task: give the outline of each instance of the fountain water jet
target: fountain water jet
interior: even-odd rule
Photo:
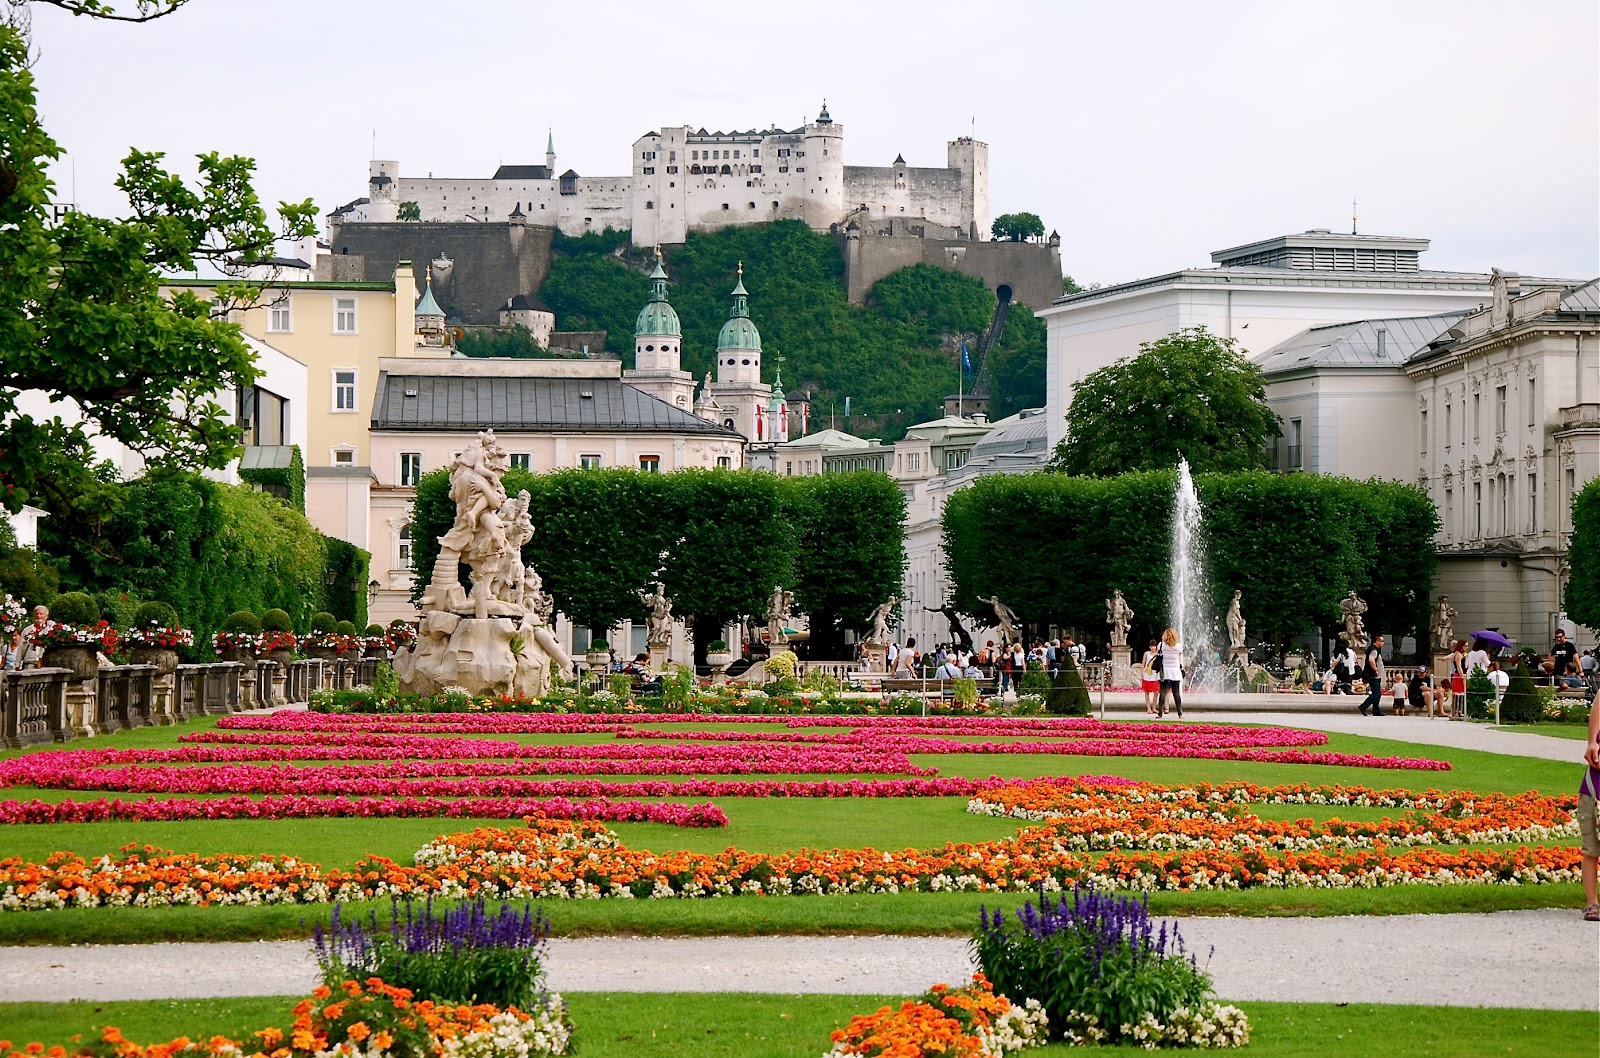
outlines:
[[[1180,459],[1173,520],[1169,580],[1169,604],[1173,626],[1178,633],[1186,659],[1193,659],[1201,671],[1197,673],[1196,690],[1203,689],[1208,680],[1203,672],[1209,667],[1214,619],[1210,604],[1208,584],[1206,580],[1204,547],[1201,533],[1203,512],[1186,458]]]

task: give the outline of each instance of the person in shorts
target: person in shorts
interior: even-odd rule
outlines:
[[[1597,863],[1600,859],[1600,836],[1597,832],[1597,803],[1600,799],[1600,693],[1591,703],[1585,752],[1586,769],[1579,790],[1577,814],[1581,840],[1581,876],[1586,904],[1583,914],[1584,921],[1600,923],[1600,897],[1597,893]]]

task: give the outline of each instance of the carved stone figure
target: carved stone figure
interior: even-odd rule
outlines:
[[[889,642],[890,638],[889,622],[891,613],[900,600],[892,594],[885,602],[878,605],[870,615],[868,619],[871,625],[866,641],[873,644],[884,644]]]
[[[475,693],[539,695],[547,691],[552,671],[571,678],[573,665],[550,631],[554,605],[536,571],[522,563],[521,548],[534,536],[527,491],[508,499],[502,481],[510,459],[491,431],[485,431],[452,462],[450,495],[457,508],[451,529],[439,538],[440,554],[422,599],[423,616],[415,646],[397,653],[393,665],[407,693],[431,693],[450,685]],[[463,591],[456,572],[462,562],[470,567],[471,595]]]
[[[1243,649],[1246,645],[1246,624],[1241,612],[1241,603],[1242,593],[1239,589],[1235,591],[1226,616],[1226,625],[1230,640],[1230,646],[1234,649]]]
[[[1455,641],[1455,634],[1453,619],[1457,614],[1457,610],[1450,605],[1448,595],[1442,595],[1435,606],[1430,624],[1430,633],[1435,649],[1445,649]]]
[[[1495,330],[1508,326],[1510,321],[1509,290],[1506,278],[1498,268],[1493,268],[1491,274],[1492,301],[1491,312],[1491,325]]]
[[[1127,632],[1134,614],[1119,589],[1114,589],[1113,598],[1106,601],[1108,623],[1112,629],[1110,642],[1112,646],[1127,647]]]
[[[647,643],[653,647],[664,647],[670,644],[672,633],[672,602],[665,594],[663,582],[657,581],[653,593],[638,592],[639,598],[649,611],[647,631]]]
[[[991,595],[987,600],[994,609],[998,623],[1003,639],[1008,642],[1016,642],[1018,638],[1018,618],[1015,612],[999,600],[997,596]]]
[[[949,623],[949,631],[964,652],[972,652],[974,645],[972,638],[961,622],[957,609],[951,604],[946,604],[940,607],[923,607],[928,612],[940,612],[945,615]]]
[[[1352,590],[1340,603],[1346,630],[1339,636],[1350,648],[1361,649],[1366,646],[1366,635],[1362,615],[1367,611],[1368,605]]]

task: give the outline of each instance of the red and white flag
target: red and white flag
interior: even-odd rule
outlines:
[[[764,436],[764,413],[758,401],[755,406],[755,425],[756,439],[761,440]]]

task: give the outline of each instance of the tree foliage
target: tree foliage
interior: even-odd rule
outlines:
[[[1197,476],[1212,610],[1220,618],[1234,589],[1243,591],[1244,610],[1253,636],[1292,635],[1338,623],[1338,600],[1353,588],[1369,603],[1367,626],[1401,636],[1423,627],[1436,564],[1432,541],[1439,522],[1427,495],[1413,485],[1329,477],[1244,472]],[[1176,477],[1170,470],[1100,478],[1039,474],[983,477],[951,496],[943,514],[944,545],[958,609],[990,622],[994,611],[984,600],[995,594],[1028,622],[1083,630],[1081,638],[1100,639],[1105,635],[1105,600],[1120,588],[1136,614],[1130,642],[1169,624],[1170,536]]]
[[[1205,328],[1194,326],[1141,345],[1139,354],[1092,372],[1077,385],[1067,415],[1067,433],[1058,446],[1051,466],[1065,473],[1104,476],[1139,470],[1173,467],[1185,456],[1195,472],[1264,469],[1267,441],[1281,435],[1276,416],[1267,404],[1259,370],[1238,351],[1235,341],[1211,335]]]
[[[559,611],[600,634],[626,619],[646,616],[637,592],[660,578],[679,616],[694,617],[696,652],[722,635],[723,626],[744,615],[762,615],[774,586],[794,591],[797,611],[809,615],[818,649],[838,649],[845,628],[859,628],[872,607],[899,588],[903,558],[903,495],[890,478],[870,472],[787,479],[745,471],[684,470],[663,476],[626,469],[573,470],[537,475],[513,469],[504,476],[508,493],[528,489],[536,534],[522,555],[538,570]],[[454,520],[446,470],[425,473],[417,487],[412,521],[418,593],[429,578],[438,554],[437,540]]]
[[[420,222],[422,218],[419,204],[414,201],[404,201],[399,204],[397,211],[397,220],[404,222]]]
[[[559,359],[568,358],[570,354],[555,352],[537,344],[531,330],[525,326],[518,324],[511,327],[476,327],[468,329],[456,340],[456,348],[463,356],[478,358]]]
[[[862,436],[900,437],[905,426],[938,415],[943,397],[956,389],[961,339],[966,338],[974,356],[995,310],[995,297],[980,280],[922,264],[890,274],[873,287],[864,306],[850,305],[845,293],[843,256],[835,240],[795,220],[690,234],[685,245],[669,254],[670,297],[683,325],[682,367],[700,376],[712,368],[718,332],[727,318],[741,260],[752,318],[761,331],[767,380],[773,379],[776,353],[782,353],[785,389],[810,393],[816,415],[826,414],[830,403],[840,414],[849,396],[854,415],[840,426]],[[554,238],[555,260],[540,296],[556,313],[562,329],[603,329],[628,364],[637,312],[648,296],[647,274],[654,259],[629,250],[626,231]],[[1043,403],[1045,330],[1024,306],[1013,304],[1004,333],[991,355],[991,393],[998,406],[1013,409]]]
[[[993,221],[991,227],[992,237],[997,240],[1022,241],[1031,238],[1042,238],[1045,234],[1043,220],[1037,215],[1030,212],[1017,212],[999,215]]]
[[[896,483],[885,475],[870,470],[782,479],[797,551],[792,584],[796,608],[809,616],[811,652],[821,658],[845,657],[844,630],[867,631],[871,611],[892,594],[898,594],[903,583],[905,496]]]
[[[280,231],[275,233],[249,182],[254,163],[243,158],[201,154],[196,189],[164,167],[162,154],[133,150],[116,185],[129,201],[131,215],[118,221],[70,211],[56,223],[48,207],[53,190],[44,169],[61,152],[39,123],[24,41],[12,28],[0,26],[0,263],[0,460],[0,482],[11,510],[31,498],[57,515],[73,506],[94,475],[89,439],[94,433],[119,441],[158,466],[221,467],[235,455],[240,435],[215,399],[219,393],[252,381],[258,374],[237,326],[227,322],[227,312],[253,300],[259,286],[221,283],[210,303],[185,290],[168,299],[159,288],[163,271],[194,271],[202,262],[222,267],[255,264],[273,255],[276,236],[311,234],[315,209],[309,202],[279,205]],[[54,411],[36,415],[19,402],[27,391],[76,403],[82,421],[67,422]],[[75,9],[99,17],[111,10],[104,5],[81,3]]]
[[[1567,612],[1571,619],[1591,628],[1600,628],[1600,478],[1595,478],[1578,490],[1572,498],[1572,534],[1568,552],[1570,569],[1564,592]]]

